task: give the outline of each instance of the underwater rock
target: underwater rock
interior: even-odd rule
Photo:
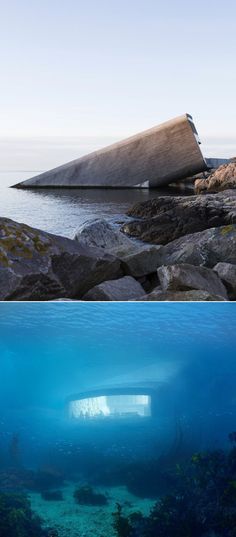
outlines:
[[[221,262],[216,264],[213,270],[216,272],[223,282],[227,289],[230,297],[231,299],[235,299],[236,297],[236,265],[228,263]]]
[[[148,294],[142,297],[141,296],[141,301],[175,301],[179,302],[184,301],[224,301],[225,299],[221,296],[213,295],[206,291],[201,290],[179,291],[164,291],[159,287]]]
[[[233,264],[236,264],[236,225],[230,225],[209,229],[198,233],[190,234],[175,240],[166,245],[161,247],[158,253],[159,257],[159,266],[164,265],[172,265],[185,263],[198,266],[204,266],[212,268],[219,262],[225,262]]]
[[[222,226],[225,224],[236,222],[236,191],[230,190],[215,195],[211,194],[204,196],[179,196],[177,197],[165,196],[138,203],[128,211],[128,215],[138,218],[137,220],[125,223],[121,229],[128,235],[149,243],[164,245],[178,238],[188,234],[203,231],[210,228]]]
[[[37,491],[44,494],[51,489],[55,491],[59,487],[63,485],[64,481],[64,477],[61,473],[56,470],[49,468],[44,470],[39,470],[36,472],[31,472],[30,478],[25,482],[26,488],[30,490]]]
[[[76,503],[83,505],[106,505],[108,502],[107,498],[104,494],[95,492],[93,488],[92,487],[88,485],[84,485],[75,490],[73,495],[75,499]]]
[[[50,234],[23,224],[18,223],[6,218],[0,218],[0,300],[48,300],[61,297],[78,298],[93,286],[105,280],[120,276],[120,260],[108,254],[101,249],[85,247],[70,239]]]
[[[31,483],[33,476],[34,475],[32,471],[26,470],[22,467],[12,466],[14,467],[9,467],[4,470],[2,469],[0,472],[0,490],[4,492],[12,492],[21,491],[27,487],[28,483]]]
[[[125,276],[121,278],[116,280],[106,281],[96,286],[91,289],[83,296],[83,300],[90,301],[124,301],[128,300],[137,299],[144,295],[144,290],[140,283],[136,281],[133,277],[129,276]]]
[[[213,295],[221,296],[226,299],[228,298],[226,288],[217,274],[212,270],[205,267],[198,267],[188,264],[183,264],[179,265],[160,266],[157,271],[161,286],[163,291],[186,291],[194,289],[206,291],[210,294]]]

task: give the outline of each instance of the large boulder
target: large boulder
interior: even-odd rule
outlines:
[[[122,267],[125,273],[133,276],[137,278],[157,272],[156,271],[158,264],[158,253],[161,246],[153,245],[143,245],[133,252],[119,258],[122,260]]]
[[[163,291],[186,291],[194,289],[206,291],[212,295],[221,296],[226,299],[228,298],[226,288],[217,274],[211,269],[203,267],[198,267],[188,264],[183,264],[179,265],[163,266],[158,268],[158,276],[160,281],[161,287]]]
[[[215,265],[213,270],[216,272],[223,282],[226,287],[228,291],[228,293],[231,299],[235,300],[236,298],[236,265],[231,264],[231,263],[220,262]]]
[[[179,291],[163,291],[159,289],[153,291],[149,294],[145,295],[140,299],[143,301],[171,301],[183,302],[188,301],[192,302],[201,301],[225,301],[225,299],[221,296],[211,294],[206,291],[201,290]]]
[[[84,295],[83,300],[90,301],[125,301],[135,299],[139,299],[144,294],[144,290],[140,283],[136,281],[132,276],[126,276],[116,280],[107,281],[95,286],[91,289]]]
[[[94,219],[89,221],[84,222],[78,229],[75,235],[74,239],[80,244],[84,246],[94,247],[98,247],[104,249],[105,251],[115,253],[115,254],[120,253],[120,254],[129,252],[134,250],[136,245],[133,240],[130,239],[121,232],[120,229],[104,219]]]
[[[223,190],[231,189],[236,188],[236,159],[233,159],[230,163],[222,165],[218,168],[206,179],[197,179],[194,184],[195,192],[199,194],[207,192],[219,192]]]
[[[62,297],[73,298],[79,298],[92,287],[102,281],[118,277],[121,273],[119,260],[115,257],[109,255],[101,249],[85,247],[70,239],[50,234],[23,224],[18,223],[6,218],[0,218],[0,300],[49,300]]]
[[[209,229],[202,232],[187,235],[171,242],[166,245],[161,247],[158,252],[159,256],[158,265],[172,265],[185,263],[198,266],[202,265],[207,267],[212,268],[219,262],[225,262],[233,264],[236,264],[236,225],[229,225],[221,227]]]
[[[164,245],[180,237],[214,227],[236,222],[236,191],[232,190],[219,193],[216,195],[211,194],[204,196],[180,196],[176,197],[168,196],[163,196],[143,202],[137,204],[129,210],[128,214],[137,219],[125,223],[122,228],[125,233],[133,238],[140,239],[145,242]]]
[[[118,227],[103,219],[95,219],[86,222],[80,226],[76,233],[75,238],[81,245],[92,247],[98,247],[109,253],[115,255],[122,260],[122,267],[125,273],[137,277],[141,277],[156,272],[159,246],[144,244],[140,241],[128,238]]]

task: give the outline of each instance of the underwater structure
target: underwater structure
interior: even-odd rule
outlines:
[[[157,394],[155,387],[149,388],[144,386],[136,387],[130,387],[122,387],[97,389],[72,395],[66,401],[67,414],[70,420],[88,421],[96,420],[130,419],[151,418],[155,413]]]
[[[17,188],[132,188],[136,187],[143,188],[156,188],[192,176],[207,169],[207,164],[201,152],[198,134],[191,115],[185,114],[136,135],[77,159],[27,180],[13,186]]]

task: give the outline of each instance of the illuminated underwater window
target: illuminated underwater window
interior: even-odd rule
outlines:
[[[133,416],[142,417],[147,417],[151,416],[151,398],[149,395],[137,394],[139,395],[134,394],[130,395],[126,394],[127,395],[103,395],[95,397],[90,397],[71,401],[69,405],[69,413],[70,417],[75,419],[84,418],[82,419],[90,418],[123,417]]]

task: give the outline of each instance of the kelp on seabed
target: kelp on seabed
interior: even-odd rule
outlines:
[[[175,481],[173,492],[160,497],[147,517],[143,516],[139,511],[128,516],[124,515],[120,504],[116,505],[116,510],[113,514],[113,526],[117,537],[231,537],[236,537],[236,432],[229,434],[229,439],[233,446],[228,452],[222,450],[194,453],[190,459],[180,464],[176,464],[173,476]]]

